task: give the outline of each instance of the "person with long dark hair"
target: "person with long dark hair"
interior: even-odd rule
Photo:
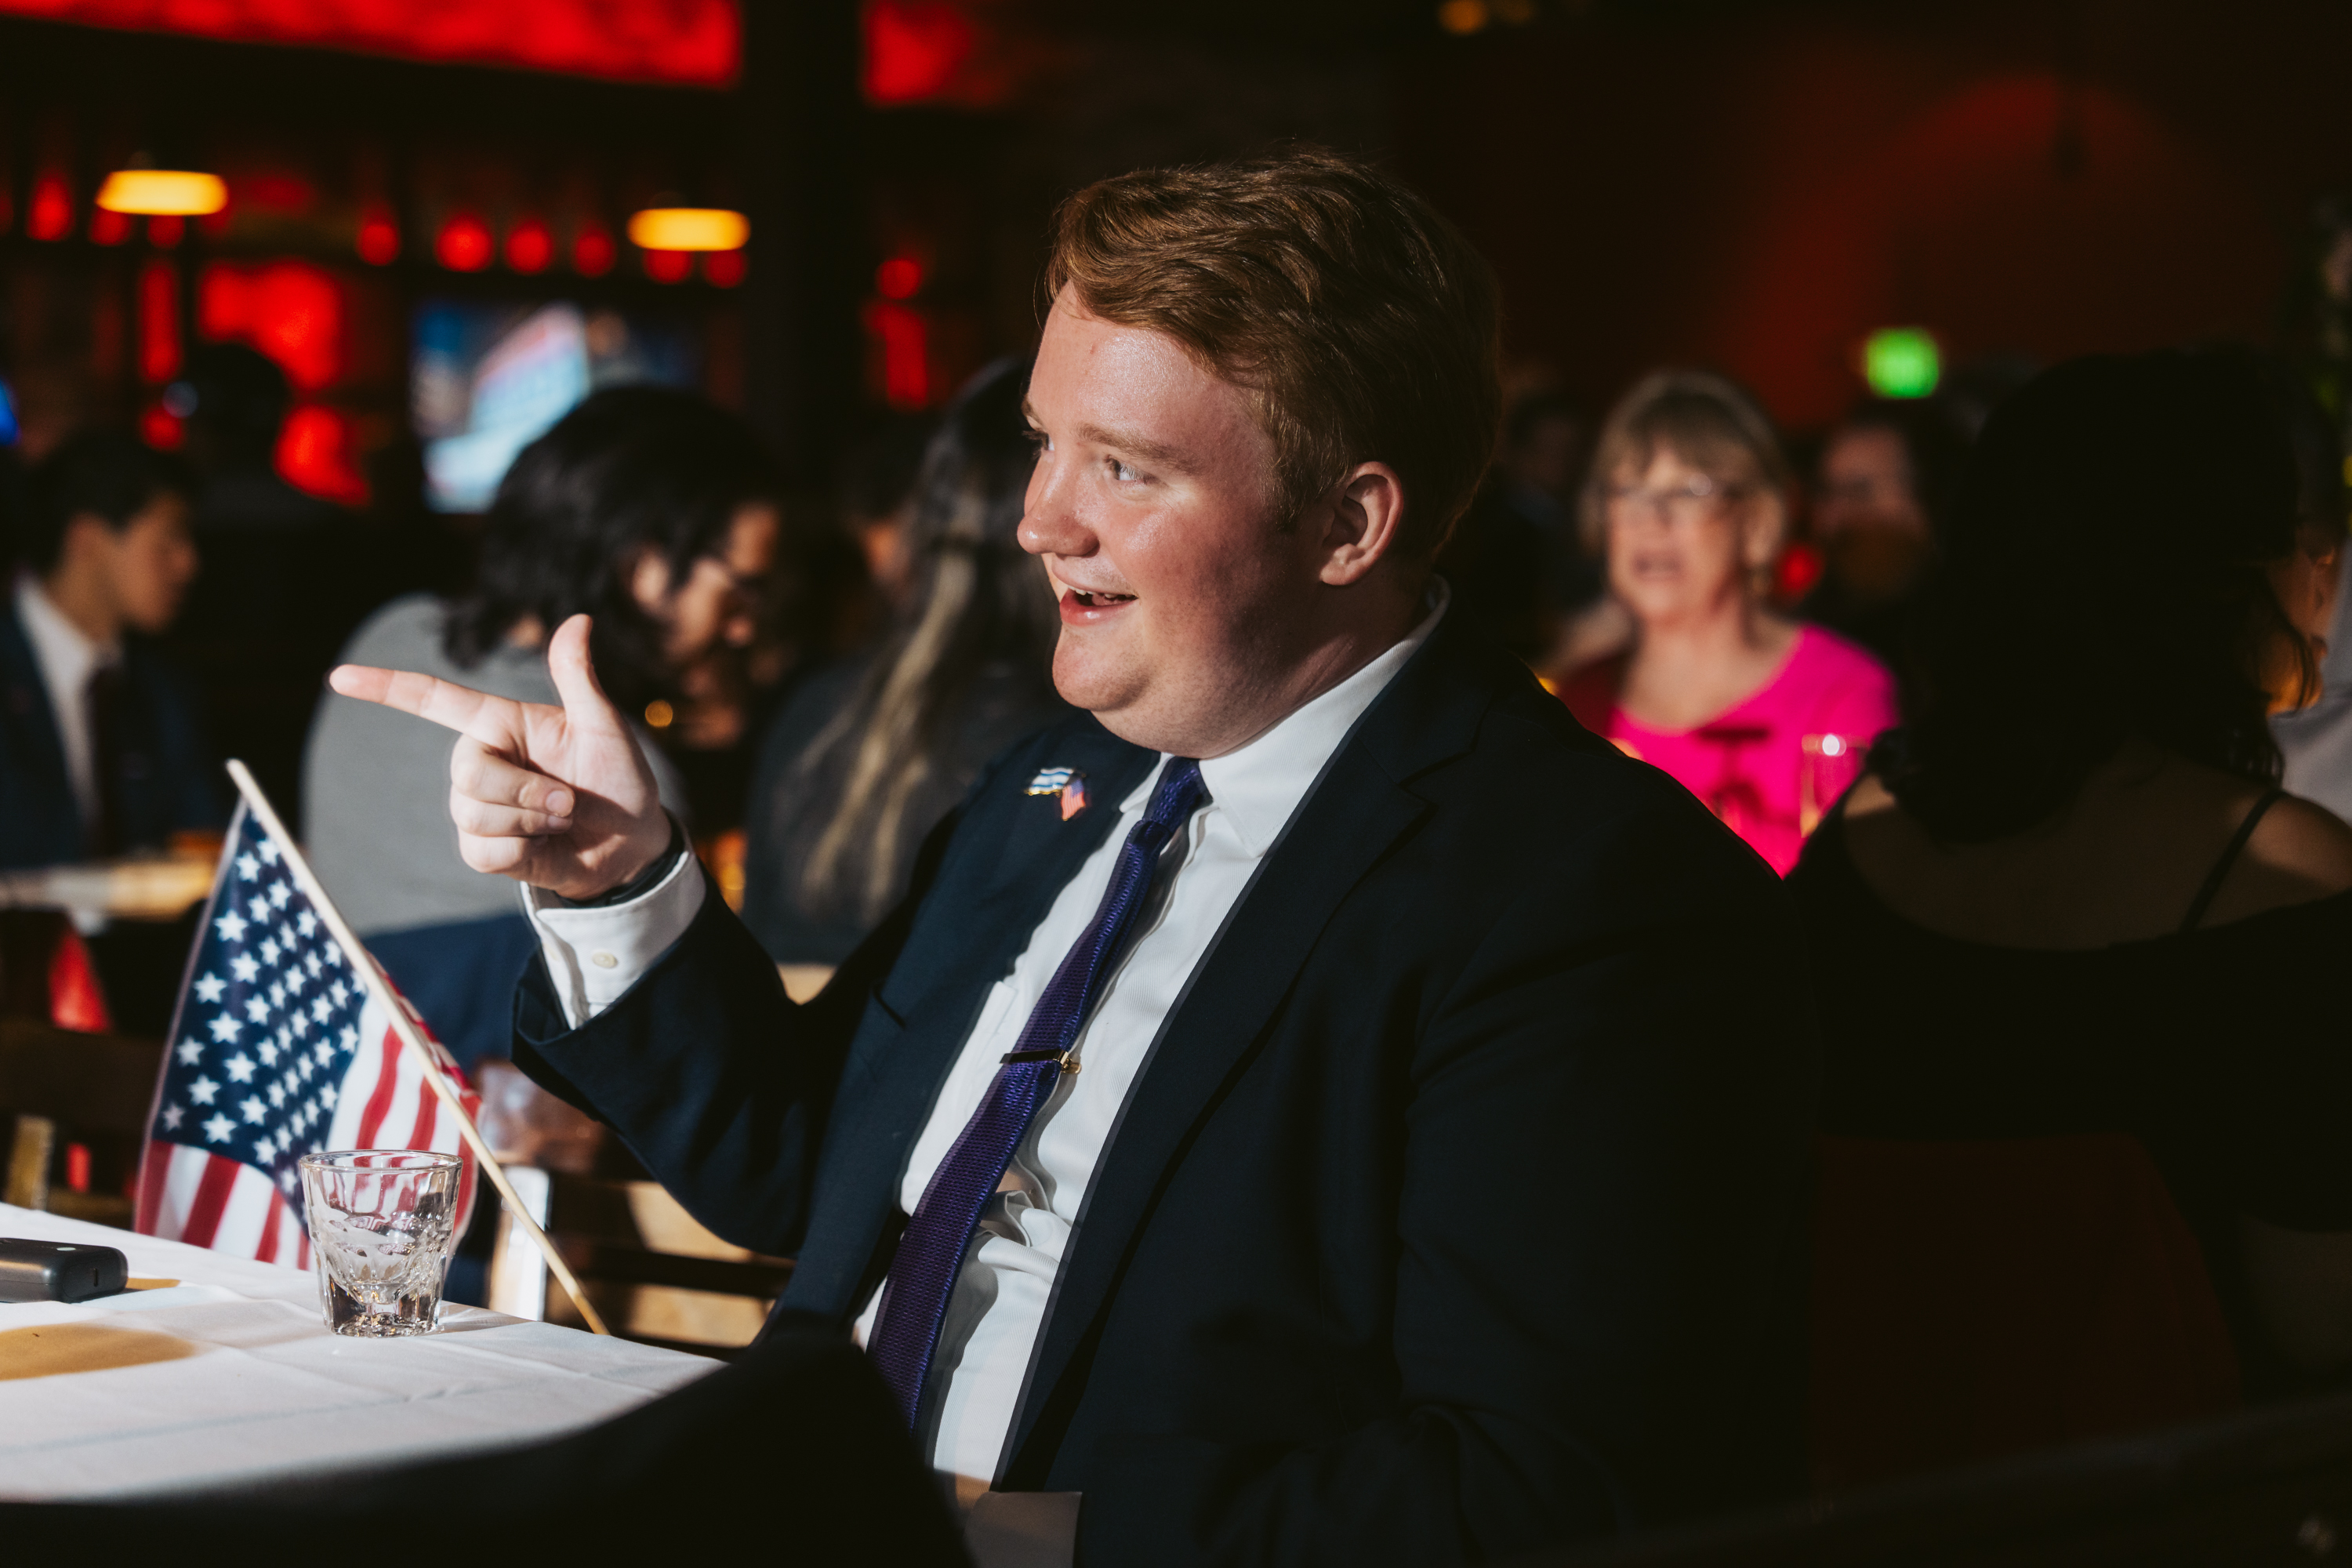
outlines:
[[[751,640],[779,537],[778,479],[755,434],[739,418],[687,392],[637,385],[596,392],[519,454],[500,484],[488,516],[473,587],[452,601],[418,594],[385,605],[354,636],[342,657],[436,673],[520,701],[556,702],[545,659],[546,638],[572,615],[591,615],[599,675],[625,714],[678,699],[677,677],[715,647]],[[512,987],[536,940],[507,882],[467,867],[446,814],[427,795],[447,792],[452,738],[408,717],[329,693],[320,699],[304,760],[305,826],[312,862],[350,920],[462,1062],[506,1048]],[[641,733],[670,811],[685,816],[684,791],[666,757]]]
[[[921,461],[906,528],[907,584],[895,626],[877,650],[815,673],[785,706],[765,740],[750,799],[744,918],[779,963],[835,965],[906,890],[916,849],[990,758],[1016,740],[1068,714],[1054,688],[1050,668],[1060,619],[1044,574],[1015,540],[1035,451],[1022,410],[1028,363],[1008,359],[982,371],[948,413]]]
[[[1924,710],[1873,752],[1870,770],[1811,839],[1790,882],[1810,927],[1826,1048],[1815,1350],[1816,1468],[1832,1483],[2191,1417],[2352,1365],[2352,1066],[2330,973],[2352,941],[2352,827],[2282,791],[2268,716],[2315,696],[2341,518],[2298,521],[2295,468],[2277,405],[2252,354],[2206,351],[2077,361],[2042,375],[1993,414],[1969,465],[1920,643]]]

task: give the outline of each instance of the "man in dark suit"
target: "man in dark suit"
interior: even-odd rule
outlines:
[[[164,847],[176,830],[218,828],[225,819],[217,768],[204,740],[190,684],[148,641],[172,623],[198,566],[189,524],[191,483],[178,465],[124,434],[98,430],[71,437],[35,471],[21,542],[25,563],[0,621],[0,868],[37,867]]]
[[[799,1258],[782,1307],[855,1332],[936,1471],[954,1483],[982,1563],[1416,1563],[1483,1559],[1738,1504],[1792,1480],[1797,1446],[1801,1224],[1815,1049],[1792,917],[1769,871],[1674,784],[1581,731],[1517,664],[1455,622],[1430,566],[1492,450],[1498,405],[1493,287],[1475,252],[1418,198],[1360,164],[1317,154],[1103,182],[1065,206],[1028,409],[1040,447],[1021,534],[1059,596],[1058,689],[1087,712],[1001,757],[924,848],[910,897],[809,1005],[796,1007],[683,849],[571,622],[550,646],[562,709],[523,707],[418,677],[347,668],[335,686],[460,728],[451,805],[469,862],[524,881],[544,950],[519,1000],[517,1057],[543,1084],[605,1119],[694,1213],[729,1239]]]

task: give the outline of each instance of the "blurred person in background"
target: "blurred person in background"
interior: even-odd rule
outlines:
[[[2345,579],[2352,571],[2352,552],[2338,552],[2335,606],[2324,640],[2320,694],[2309,706],[2275,712],[2271,725],[2284,763],[2280,784],[2291,793],[2324,806],[2339,817],[2352,822],[2352,595]],[[2301,527],[2316,535],[2343,528],[2347,511],[2344,448],[2334,425],[2305,382],[2283,366],[2273,364],[2269,383],[2293,440],[2298,477],[2297,510]]]
[[[1024,735],[1069,716],[1050,673],[1061,618],[1041,569],[1015,540],[1035,452],[1022,407],[1028,362],[1005,360],[982,370],[949,410],[927,449],[908,504],[906,586],[893,629],[878,648],[814,673],[788,700],[764,741],[749,810],[744,921],[780,964],[830,967],[843,960],[907,890],[916,849],[991,758]]]
[[[1601,586],[1597,563],[1580,542],[1573,511],[1589,432],[1586,420],[1573,403],[1557,392],[1538,391],[1517,397],[1507,410],[1496,458],[1486,481],[1443,552],[1437,567],[1454,587],[1458,610],[1525,660],[1538,661],[1553,649],[1563,619],[1594,601]]]
[[[225,820],[225,782],[204,731],[193,687],[151,641],[171,625],[198,572],[198,556],[190,531],[192,481],[184,466],[124,433],[100,430],[69,437],[32,474],[20,533],[23,566],[0,622],[0,676],[6,683],[5,711],[0,711],[0,867],[35,867],[164,848],[174,833],[217,829]]]
[[[1835,736],[1859,749],[1896,721],[1895,684],[1884,664],[1837,634],[1788,619],[1769,600],[1772,572],[1787,539],[1790,474],[1769,417],[1741,388],[1712,373],[1669,369],[1647,376],[1622,399],[1601,432],[1582,511],[1588,541],[1606,557],[1610,587],[1632,622],[1624,649],[1590,661],[1556,683],[1560,698],[1587,728],[1675,776],[1783,874],[1795,864],[1803,836],[1805,738]]]
[[[1851,1309],[1816,1331],[1844,1369],[1816,1412],[1849,1481],[1885,1473],[1885,1457],[1944,1463],[2181,1420],[2352,1369],[2352,1065],[2330,976],[2352,937],[2352,828],[2283,791],[2268,717],[2311,699],[2344,531],[2340,511],[2298,517],[2295,462],[2265,370],[2251,353],[2219,351],[2081,360],[2049,372],[1995,411],[1971,459],[1920,643],[1930,706],[1871,755],[1871,771],[1813,837],[1789,884],[1807,919],[1826,1044],[1823,1204],[1815,1299]]]
[[[1898,673],[1905,669],[1911,628],[1966,458],[1967,444],[1953,414],[1934,399],[1868,401],[1853,410],[1829,434],[1822,451],[1811,513],[1813,537],[1822,551],[1823,574],[1801,605],[1803,616],[1865,647]]]
[[[277,452],[293,397],[286,374],[271,358],[243,343],[209,343],[191,353],[184,376],[165,391],[165,405],[182,417],[183,453],[195,479],[194,527],[209,568],[196,585],[173,637],[173,648],[197,678],[224,751],[245,761],[280,811],[294,812],[303,731],[335,650],[365,615],[403,584],[365,545],[351,512],[293,487],[277,469]]]
[[[367,621],[344,650],[345,657],[431,673],[520,701],[554,701],[543,646],[552,628],[575,613],[593,616],[597,669],[624,713],[666,715],[681,699],[677,679],[719,647],[747,646],[755,635],[779,532],[778,479],[754,434],[739,419],[693,395],[646,386],[597,392],[517,456],[489,510],[474,587],[453,601],[422,594],[394,600]],[[467,868],[445,806],[454,741],[446,731],[389,710],[328,693],[319,700],[303,767],[309,854],[321,879],[357,931],[462,1064],[506,1049],[512,993],[535,941],[508,881]],[[673,817],[688,816],[678,773],[646,731],[638,735]]]

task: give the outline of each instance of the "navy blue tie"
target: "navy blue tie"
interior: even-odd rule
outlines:
[[[899,1240],[867,1351],[911,1427],[952,1291],[979,1219],[1036,1115],[1053,1093],[1087,1014],[1145,904],[1165,846],[1201,804],[1205,793],[1197,762],[1171,758],[1147,810],[1122,846],[1114,874],[1092,922],[1069,951],[1041,995],[1013,1051],[1008,1052],[982,1102],[933,1175]]]

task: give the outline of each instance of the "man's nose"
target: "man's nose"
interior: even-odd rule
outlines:
[[[1032,478],[1016,538],[1022,548],[1031,553],[1075,556],[1091,553],[1096,541],[1071,502],[1071,485],[1058,466],[1049,459],[1040,462]]]

